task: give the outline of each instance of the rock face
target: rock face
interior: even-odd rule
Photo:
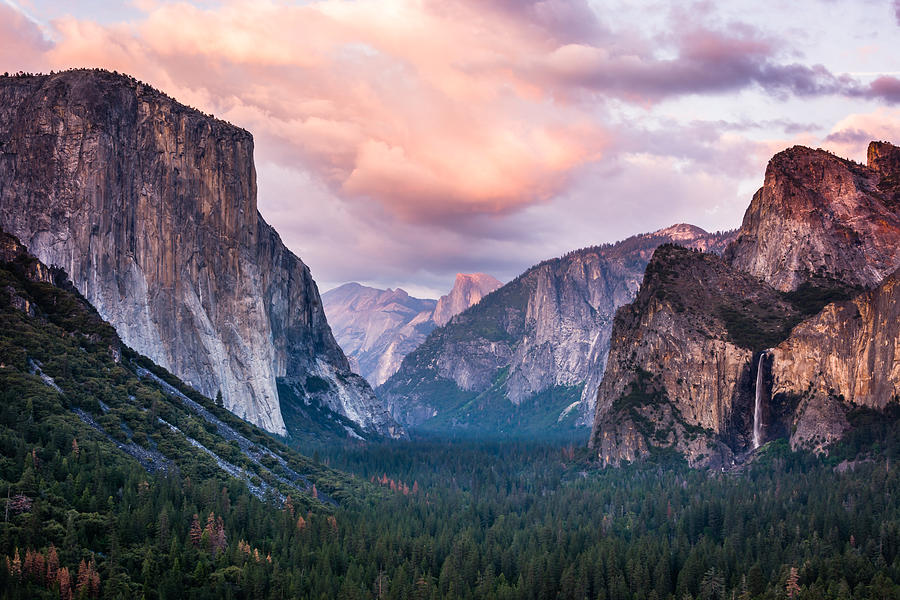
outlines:
[[[570,427],[579,421],[589,425],[593,409],[594,393],[583,393],[598,384],[605,363],[614,310],[634,297],[651,254],[658,245],[675,240],[705,249],[721,251],[731,238],[731,234],[709,234],[693,226],[680,225],[650,234],[637,236],[613,245],[583,249],[533,267],[429,335],[424,344],[405,358],[399,371],[377,390],[401,424],[443,430],[476,430],[480,433],[519,432],[532,426],[538,434],[561,424]]]
[[[26,247],[20,243],[18,239],[0,230],[0,263],[9,263],[14,264],[21,269],[22,274],[28,281],[54,284],[60,287],[65,287],[68,283],[62,271],[49,268],[29,254]],[[0,304],[4,299],[11,306],[31,317],[35,316],[35,308],[27,294],[22,294],[12,285],[6,285],[0,288]]]
[[[835,281],[847,287],[868,288],[877,285],[900,264],[900,149],[888,143],[873,142],[868,149],[868,166],[864,166],[823,151],[796,146],[774,156],[767,167],[764,186],[755,194],[745,215],[736,241],[726,251],[725,258],[736,268],[751,273],[783,291],[795,290],[805,283],[818,280]]]
[[[322,295],[325,310],[337,341],[354,364],[354,369],[374,386],[381,385],[398,370],[404,357],[420,345],[431,331],[480,301],[482,297],[501,286],[501,282],[489,275],[481,273],[469,274],[459,273],[452,291],[438,300],[412,298],[402,289],[381,290],[354,283],[345,284]]]
[[[733,453],[753,449],[754,419],[758,425],[758,442],[790,436],[792,446],[822,451],[850,427],[846,412],[862,405],[878,410],[900,400],[900,381],[897,287],[900,262],[900,193],[898,189],[900,151],[889,143],[871,143],[865,167],[818,150],[796,147],[777,154],[769,164],[764,187],[754,196],[737,237],[724,253],[724,260],[663,247],[655,255],[636,301],[617,313],[609,362],[600,388],[590,444],[605,464],[635,459],[657,448],[674,448],[695,465],[718,464]]]
[[[325,311],[336,338],[341,347],[356,365],[355,369],[373,385],[379,385],[388,379],[399,367],[404,356],[416,348],[436,326],[431,316],[438,301],[411,297],[402,289],[384,290],[363,286],[357,283],[348,283],[323,294],[322,298]]]
[[[819,450],[841,435],[847,427],[843,411],[852,406],[864,406],[881,410],[890,403],[900,401],[900,272],[895,272],[883,281],[880,286],[849,301],[830,304],[820,313],[797,326],[790,337],[772,350],[771,393],[774,398],[782,397],[798,405],[793,423],[796,427],[791,438],[792,447],[808,446]]]
[[[189,108],[132,79],[102,71],[77,70],[48,76],[0,78],[0,226],[20,238],[42,262],[64,268],[78,289],[117,330],[123,341],[211,397],[221,390],[227,408],[275,433],[286,434],[275,381],[282,379],[303,390],[310,375],[327,380],[329,389],[316,388],[321,401],[369,429],[388,434],[398,431],[364,380],[352,373],[327,324],[317,289],[306,265],[283,245],[277,234],[257,213],[253,141],[250,133]]]
[[[718,257],[667,244],[654,253],[635,301],[617,311],[612,333],[612,344],[605,374],[597,394],[596,416],[589,444],[605,464],[615,464],[644,455],[653,447],[673,448],[684,454],[691,464],[719,464],[731,458],[731,450],[748,446],[751,440],[755,373],[757,351],[787,336],[791,326],[799,320],[799,313],[778,291],[750,275],[735,270]]]
[[[442,326],[448,323],[450,319],[477,303],[486,295],[502,286],[502,282],[491,276],[483,273],[466,274],[458,273],[453,287],[450,293],[441,297],[438,301],[431,318],[437,326]]]

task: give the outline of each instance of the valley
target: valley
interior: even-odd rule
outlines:
[[[451,291],[437,299],[413,297],[402,288],[343,283],[321,295],[313,273],[258,211],[253,136],[247,131],[189,107],[132,77],[99,69],[74,69],[53,74],[0,76],[0,491],[5,516],[0,527],[0,598],[335,598],[661,599],[896,598],[900,587],[900,359],[900,245],[900,148],[888,142],[870,141],[865,165],[820,149],[793,146],[774,154],[737,230],[711,232],[685,222],[547,258],[503,282],[482,272],[457,273]]]

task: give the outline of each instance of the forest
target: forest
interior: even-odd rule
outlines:
[[[62,598],[159,599],[191,598],[316,599],[445,598],[654,600],[669,599],[900,599],[900,478],[895,467],[900,451],[900,413],[859,411],[850,415],[854,430],[825,457],[790,450],[785,440],[768,443],[748,462],[726,471],[693,470],[675,456],[660,452],[643,463],[602,470],[582,443],[503,440],[488,442],[430,438],[363,444],[306,444],[301,440],[278,440],[240,420],[123,345],[114,332],[70,286],[35,280],[34,261],[0,263],[0,390],[0,599]]]
[[[77,442],[66,429],[30,419],[28,401],[2,413],[4,457],[2,474],[8,508],[0,539],[7,569],[0,568],[0,598],[529,598],[654,599],[671,598],[897,598],[900,573],[900,481],[893,466],[900,448],[897,421],[860,413],[857,433],[827,458],[791,452],[784,442],[770,443],[753,463],[733,472],[700,472],[667,458],[619,469],[597,470],[583,449],[570,446],[431,441],[336,449],[320,458],[331,466],[353,472],[371,484],[336,506],[321,504],[302,508],[290,499],[256,498],[240,481],[216,474],[198,482],[174,473],[154,475],[99,442]],[[3,406],[16,406],[16,399],[6,392]]]

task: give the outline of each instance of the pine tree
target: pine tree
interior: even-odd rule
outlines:
[[[46,562],[46,579],[49,584],[57,580],[59,567],[59,560],[57,551],[54,545],[51,545],[48,551]]]
[[[170,533],[168,513],[163,509],[160,513],[158,518],[157,535],[157,540],[158,546],[161,550],[165,550],[169,542],[169,535]]]
[[[14,555],[11,561],[9,557],[6,558],[7,564],[7,571],[17,579],[20,579],[22,575],[22,562],[20,557],[18,548],[15,548]]]
[[[800,587],[798,583],[799,579],[798,571],[796,567],[791,567],[787,578],[786,587],[788,598],[792,599],[800,592]]]
[[[92,558],[88,565],[89,573],[89,583],[88,585],[89,595],[94,598],[99,597],[100,591],[100,576],[96,569],[96,565],[94,559]]]
[[[71,584],[71,579],[69,571],[67,567],[62,567],[58,572],[57,582],[59,586],[60,600],[72,600],[73,594]]]
[[[90,575],[87,564],[83,558],[79,564],[76,579],[76,584],[75,586],[76,590],[79,594],[86,593],[89,586]]]
[[[216,521],[216,532],[214,545],[216,553],[224,551],[227,546],[227,541],[225,527],[223,518],[219,516]]]
[[[194,514],[189,534],[190,540],[195,547],[199,547],[201,542],[202,532],[199,521],[199,515]]]
[[[215,399],[215,403],[217,407],[223,408],[224,406],[224,402],[221,390],[218,390]]]
[[[724,579],[720,573],[713,567],[706,572],[701,581],[701,597],[704,600],[720,600],[724,599],[725,591]]]
[[[30,549],[26,549],[25,556],[23,563],[23,570],[26,577],[31,578],[34,576],[35,565],[34,564],[34,554]]]
[[[206,534],[211,541],[215,539],[216,535],[216,518],[214,512],[210,512],[208,515],[205,527],[202,533]]]

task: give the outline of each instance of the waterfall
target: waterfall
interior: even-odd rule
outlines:
[[[762,398],[764,379],[763,373],[764,361],[767,351],[763,351],[760,355],[758,365],[758,369],[755,388],[755,401],[753,419],[753,448],[756,449],[761,445],[762,432],[761,413]]]

